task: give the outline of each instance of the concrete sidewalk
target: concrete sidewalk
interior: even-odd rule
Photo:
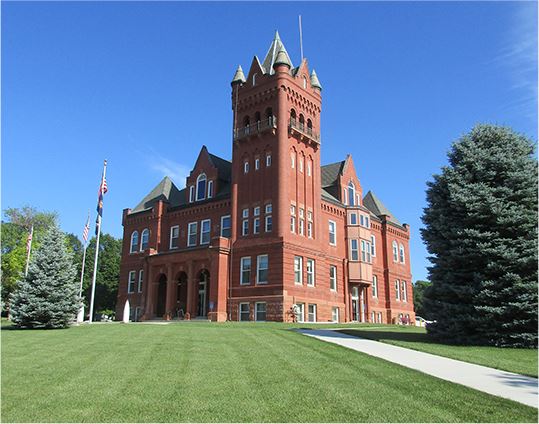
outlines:
[[[328,342],[333,343],[382,359],[449,381],[491,394],[516,401],[537,408],[538,406],[538,380],[534,378],[439,356],[392,345],[339,333],[333,330],[310,330],[302,329],[297,332]]]

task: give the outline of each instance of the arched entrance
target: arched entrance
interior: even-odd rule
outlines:
[[[165,313],[166,305],[167,279],[166,275],[162,274],[159,279],[158,282],[157,294],[156,315],[158,317],[164,317]]]
[[[198,285],[197,310],[197,317],[206,317],[208,312],[209,287],[209,273],[206,269],[199,272]]]
[[[176,278],[177,284],[176,297],[176,301],[174,315],[175,318],[183,318],[187,310],[187,287],[188,281],[186,272],[180,272]]]

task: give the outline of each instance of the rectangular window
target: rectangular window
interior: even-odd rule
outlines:
[[[330,273],[330,290],[335,291],[337,290],[337,268],[336,266],[330,265],[329,269]]]
[[[272,230],[272,217],[271,215],[267,215],[265,218],[265,232],[271,232]]]
[[[260,207],[258,206],[256,207],[254,207],[253,212],[253,214],[255,217],[260,215]]]
[[[299,256],[295,256],[294,259],[294,265],[295,283],[298,284],[302,284],[303,282],[302,274],[303,264],[303,258]]]
[[[194,202],[195,188],[194,186],[190,186],[189,193],[190,193],[189,197],[189,201],[192,202]]]
[[[378,321],[376,322],[381,323],[382,323],[382,313],[380,312],[378,312]]]
[[[359,259],[358,244],[358,240],[356,239],[351,239],[350,242],[350,260],[353,261],[358,261]]]
[[[259,302],[255,303],[255,320],[258,321],[266,321],[266,302]]]
[[[308,322],[316,322],[316,304],[309,304],[308,307]]]
[[[296,232],[296,207],[293,205],[292,204],[290,208],[291,218],[291,232],[294,233]]]
[[[370,263],[371,261],[371,250],[370,243],[366,241],[362,240],[361,241],[361,257],[363,262]]]
[[[304,234],[304,225],[305,223],[303,219],[300,219],[299,222],[299,234],[303,236]]]
[[[239,306],[239,320],[242,321],[249,321],[250,319],[250,307],[249,303],[240,303]]]
[[[242,210],[242,216],[244,219],[249,217],[249,210],[250,209],[246,208]]]
[[[251,266],[251,258],[249,257],[242,257],[240,261],[240,269],[241,275],[240,280],[240,284],[245,285],[250,284]]]
[[[257,258],[257,284],[263,284],[268,282],[268,256],[267,254],[265,255],[259,255]]]
[[[350,224],[353,225],[357,225],[357,214],[355,213],[351,213],[350,216]]]
[[[261,159],[257,158],[255,160],[255,170],[259,170],[260,166],[260,160]]]
[[[228,215],[226,216],[222,216],[221,219],[221,237],[230,238],[231,236],[231,217],[232,216]]]
[[[211,221],[208,219],[201,221],[201,223],[200,244],[208,244],[210,243],[210,239]]]
[[[249,222],[246,218],[242,223],[242,236],[247,236],[249,231]]]
[[[172,226],[170,230],[170,249],[175,249],[179,247],[179,226]]]
[[[196,244],[197,238],[197,222],[193,222],[188,224],[188,247],[197,245]]]
[[[407,296],[406,283],[405,281],[401,281],[402,295],[401,297],[404,302],[407,302]]]
[[[395,286],[396,300],[400,300],[400,295],[399,280],[396,280],[395,282]]]
[[[308,222],[307,225],[307,234],[308,238],[312,238],[313,237],[312,234],[313,223],[312,222]]]
[[[249,162],[245,161],[247,162],[244,162],[244,174],[247,174],[249,171]]]
[[[266,155],[266,166],[269,167],[271,166],[272,160],[271,154],[267,154],[269,155]]]
[[[375,275],[373,275],[372,292],[372,297],[377,298],[378,296],[378,289],[377,276]]]
[[[260,218],[255,218],[253,222],[253,234],[259,234],[260,230]]]
[[[364,216],[362,215],[360,215],[360,224],[361,226],[365,226],[364,220]]]
[[[333,221],[329,221],[329,241],[330,245],[336,245],[336,223]]]
[[[135,283],[136,275],[136,271],[131,271],[129,272],[128,285],[128,293],[133,293],[135,289]]]
[[[365,219],[365,224],[366,228],[370,228],[370,222],[369,217],[366,216]]]
[[[370,322],[373,323],[375,322],[375,312],[371,312],[371,318]]]
[[[310,286],[314,286],[315,284],[315,260],[313,259],[309,259],[308,257],[307,262],[307,285]]]
[[[374,257],[376,256],[376,239],[374,235],[371,235],[371,256]]]
[[[271,214],[272,212],[272,204],[270,203],[265,205],[265,213],[267,214]]]
[[[337,307],[332,307],[332,321],[335,322],[339,322],[339,308]]]
[[[139,293],[141,293],[143,288],[143,275],[144,271],[142,270],[140,270],[139,273],[138,290]]]
[[[304,322],[305,318],[304,311],[305,313],[305,304],[303,303],[298,303],[296,304],[297,310],[297,322],[302,323]]]
[[[209,181],[208,184],[208,193],[207,197],[210,198],[214,197],[213,196],[213,181]]]

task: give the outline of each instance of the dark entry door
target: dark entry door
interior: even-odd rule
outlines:
[[[159,284],[158,289],[157,304],[156,313],[157,317],[162,317],[165,315],[166,299],[166,281],[160,281]]]

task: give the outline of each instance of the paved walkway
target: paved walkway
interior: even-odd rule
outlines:
[[[538,406],[538,380],[534,378],[439,356],[396,346],[367,339],[360,338],[344,334],[331,330],[303,330],[297,330],[303,334],[328,342],[337,344],[382,359],[449,381],[491,394],[516,401],[537,408]]]

